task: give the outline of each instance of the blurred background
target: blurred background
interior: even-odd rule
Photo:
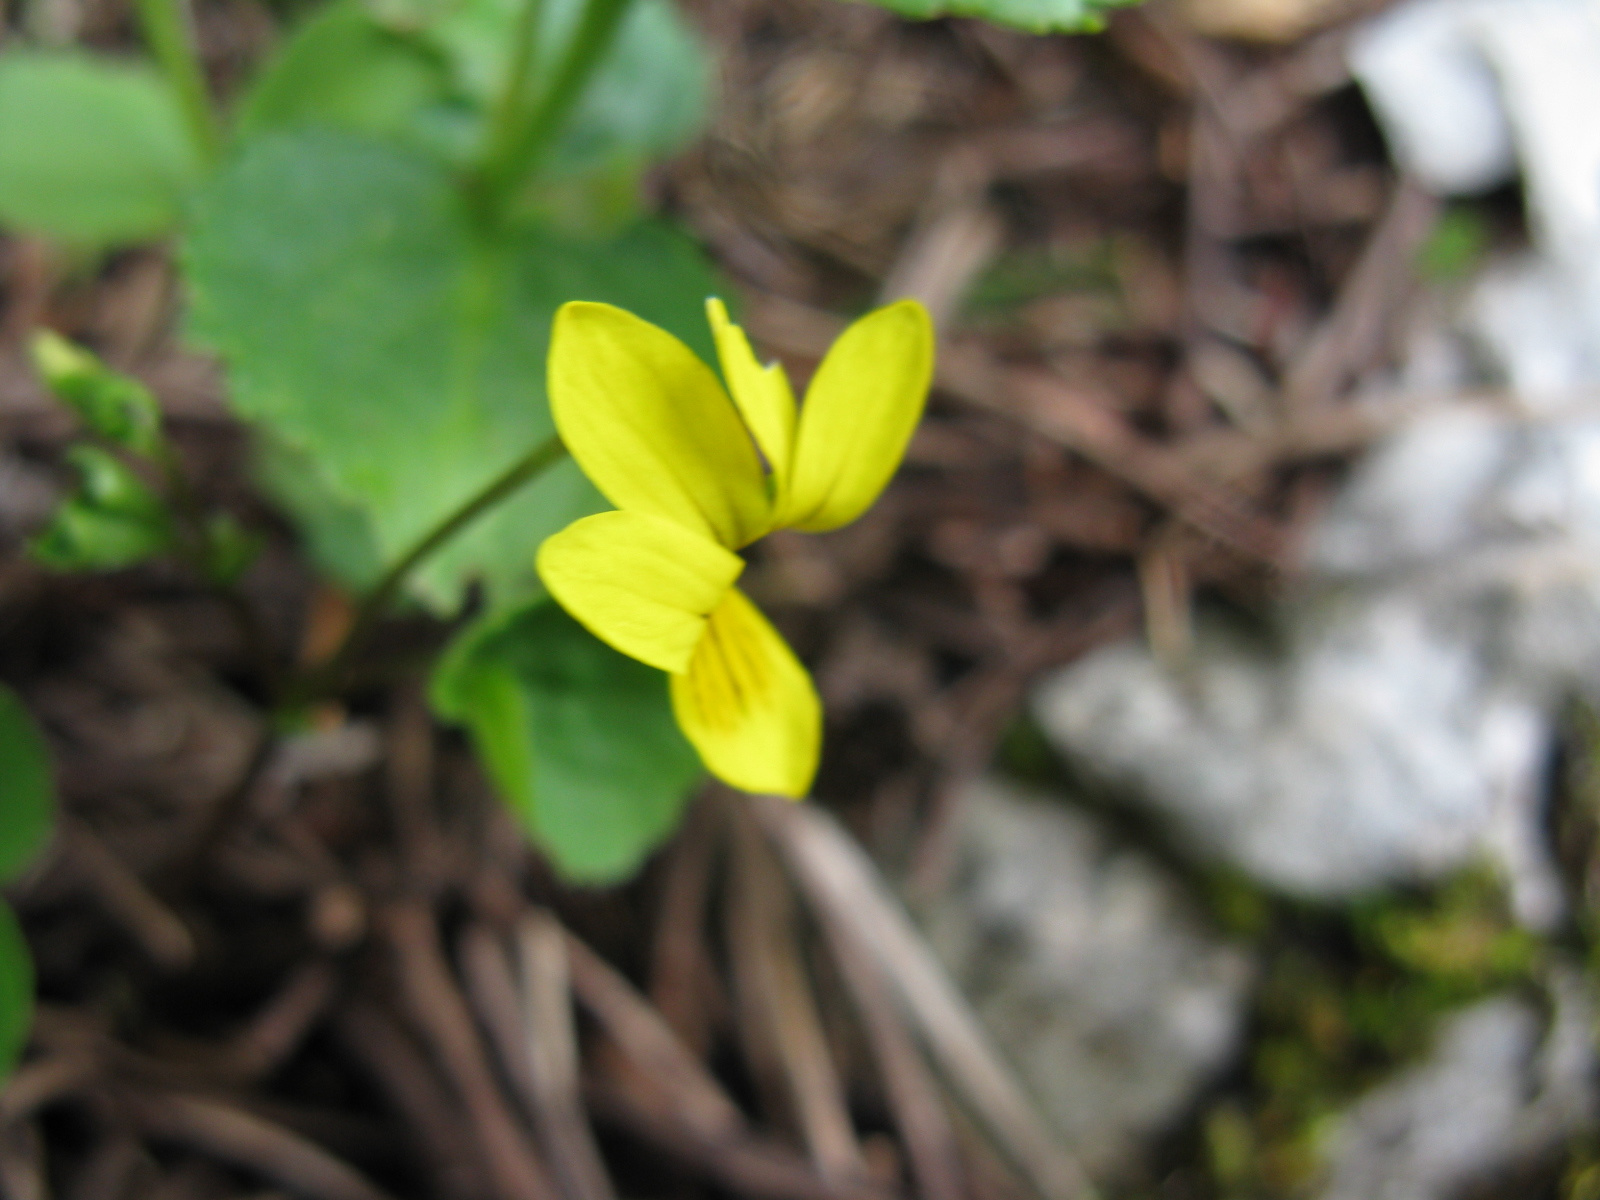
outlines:
[[[830,535],[773,534],[755,550],[745,584],[814,670],[828,719],[816,797],[876,860],[1068,1166],[1060,1177],[983,1130],[984,1091],[933,1046],[930,1073],[818,917],[798,914],[749,818],[712,794],[631,882],[601,889],[564,885],[498,810],[461,734],[432,722],[414,679],[327,703],[291,738],[272,728],[230,615],[170,563],[90,574],[52,574],[23,553],[72,484],[62,456],[77,426],[42,390],[25,350],[36,325],[58,328],[150,385],[198,490],[264,542],[242,582],[284,656],[315,662],[350,610],[261,473],[221,368],[186,332],[187,289],[170,238],[88,253],[16,230],[0,238],[0,676],[25,698],[55,748],[62,819],[53,849],[9,891],[34,949],[41,1000],[29,1059],[0,1098],[0,1194],[34,1198],[748,1196],[803,1200],[1100,1195],[1109,1198],[1600,1199],[1600,1082],[1595,1045],[1600,803],[1600,5],[1584,0],[1161,0],[1112,12],[1099,33],[1034,35],[964,16],[922,22],[836,0],[694,0],[677,11],[705,73],[705,99],[655,151],[543,196],[554,227],[578,238],[637,213],[660,215],[700,246],[758,348],[803,381],[852,314],[902,295],[922,299],[941,330],[936,389],[899,477],[866,518]],[[581,1007],[570,1090],[599,1143],[533,1104],[538,1145],[559,1165],[554,1194],[505,1165],[520,1102],[470,936],[537,903],[613,963],[571,960]],[[200,0],[194,26],[211,90],[232,96],[307,8],[264,0]],[[123,0],[19,0],[5,15],[7,40],[125,52],[139,41]],[[418,611],[388,629],[393,656],[438,646],[442,622]],[[627,1057],[665,1027],[689,1057],[655,1076]],[[0,149],[28,117],[0,102]]]

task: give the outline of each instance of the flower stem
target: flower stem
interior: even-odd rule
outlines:
[[[513,48],[506,79],[489,120],[480,162],[486,175],[494,173],[516,146],[521,126],[529,111],[534,67],[538,57],[541,28],[544,15],[544,0],[523,0],[513,35]]]
[[[345,638],[327,661],[291,689],[290,702],[300,702],[339,686],[378,623],[398,595],[411,573],[423,562],[489,509],[501,502],[563,458],[567,450],[557,434],[551,434],[418,540],[386,573],[360,603]]]
[[[137,0],[137,11],[144,38],[166,77],[179,103],[198,157],[205,163],[215,163],[221,151],[221,135],[208,93],[189,13],[182,0]]]
[[[567,117],[613,39],[631,0],[585,0],[578,21],[536,102],[516,113],[484,162],[481,172],[481,183],[488,212],[502,214],[516,190]],[[529,52],[527,67],[531,71],[534,55]]]

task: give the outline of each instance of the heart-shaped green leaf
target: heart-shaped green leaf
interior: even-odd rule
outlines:
[[[697,756],[677,728],[670,707],[666,676],[605,646],[547,600],[475,625],[461,635],[435,672],[432,701],[442,716],[466,725],[500,793],[564,876],[594,884],[624,878],[677,826],[688,791],[701,772]]]
[[[15,50],[0,55],[0,222],[20,230],[41,234],[71,245],[92,248],[162,236],[176,226],[185,197],[201,176],[201,169],[176,101],[164,81],[149,67],[70,52]]]
[[[715,283],[699,252],[681,235],[659,223],[638,224],[612,240],[577,240],[530,227],[491,237],[473,226],[447,169],[420,153],[342,133],[310,130],[258,139],[201,194],[185,255],[191,282],[191,330],[227,362],[233,405],[285,446],[310,460],[328,508],[364,514],[378,558],[389,564],[553,431],[544,392],[545,356],[553,311],[565,300],[583,299],[615,302],[671,330],[709,356],[701,303]],[[455,612],[467,582],[482,580],[497,604],[537,589],[531,556],[542,538],[604,503],[572,463],[558,465],[471,526],[413,578],[413,593],[440,612]]]
[[[279,49],[266,62],[242,98],[236,114],[239,136],[250,139],[274,131],[310,127],[339,128],[447,150],[452,149],[446,104],[453,87],[446,57],[417,39],[389,30],[375,20],[362,0],[335,0],[302,18]]]
[[[1105,11],[1137,2],[1139,0],[871,0],[904,16],[921,19],[949,16],[978,17],[1034,33],[1065,32],[1092,32],[1103,28]]]

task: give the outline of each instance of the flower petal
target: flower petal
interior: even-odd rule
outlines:
[[[651,513],[707,533],[728,548],[745,545],[770,529],[770,507],[763,473],[753,442],[712,371],[673,335],[621,309],[603,303],[575,302],[564,305],[555,317],[549,361],[549,396],[557,428],[571,453],[599,490],[621,509]]]
[[[896,469],[923,410],[933,371],[934,338],[931,320],[921,303],[906,299],[857,319],[836,341],[817,370],[800,411],[789,493],[778,521],[813,533],[835,528],[854,520],[876,499]]]
[[[745,565],[742,559],[705,536],[663,517],[638,512],[612,511],[583,518],[544,541],[537,554],[537,572],[558,602],[597,637],[623,653],[664,671],[682,672],[690,668],[691,657],[706,630],[708,615],[721,603]]]
[[[810,788],[820,756],[822,706],[810,677],[781,636],[742,592],[731,587],[715,611],[685,673],[671,676],[671,698],[679,725],[710,771],[728,784],[749,792],[802,798]]]
[[[788,378],[781,364],[760,365],[742,328],[730,321],[723,301],[713,296],[706,301],[707,312],[716,344],[723,375],[738,410],[756,441],[773,476],[775,495],[783,495],[787,485],[792,456],[796,417],[796,404]]]

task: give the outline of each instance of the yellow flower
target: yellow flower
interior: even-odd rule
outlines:
[[[580,466],[618,510],[583,518],[542,543],[537,570],[554,597],[596,636],[622,652],[670,674],[671,699],[678,723],[711,772],[741,790],[801,797],[809,790],[820,754],[821,706],[810,677],[783,639],[735,584],[745,565],[736,551],[779,527],[821,532],[847,524],[867,509],[887,484],[921,415],[933,368],[933,333],[927,312],[913,300],[896,303],[859,319],[832,345],[799,407],[781,365],[762,366],[720,301],[706,305],[731,400],[711,370],[675,337],[623,310],[598,303],[568,303],[556,314],[549,361],[549,393],[557,429]]]

